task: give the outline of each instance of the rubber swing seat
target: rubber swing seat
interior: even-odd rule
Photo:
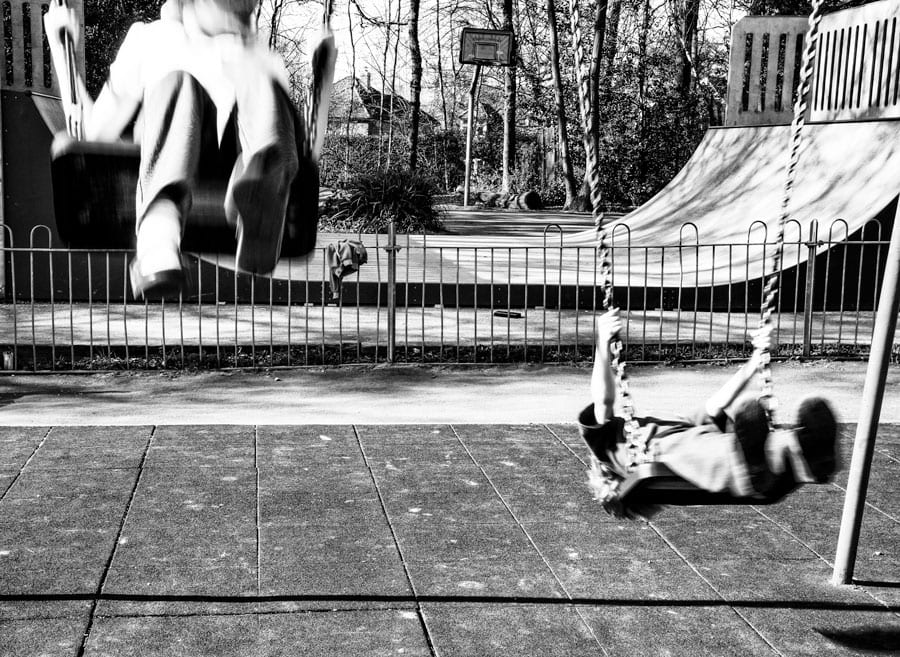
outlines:
[[[630,475],[621,482],[618,491],[618,499],[627,507],[637,507],[645,505],[663,505],[680,506],[703,505],[765,505],[774,504],[780,501],[798,486],[786,485],[777,486],[765,495],[737,496],[726,493],[715,493],[700,488],[680,477],[665,465],[660,463],[645,463],[639,465]]]
[[[51,174],[56,227],[61,239],[69,248],[86,249],[132,249],[135,241],[135,202],[140,156],[140,147],[134,143],[79,141],[61,132],[54,139],[51,150]],[[193,186],[191,210],[185,226],[181,245],[184,252],[234,253],[236,249],[235,229],[226,222],[224,207],[226,180],[201,179]],[[307,157],[301,157],[299,171],[292,185],[280,257],[298,257],[308,254],[315,246],[318,216],[319,173],[317,164]]]

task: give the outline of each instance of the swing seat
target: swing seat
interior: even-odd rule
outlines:
[[[139,146],[131,143],[78,141],[61,132],[54,139],[51,151],[51,174],[56,227],[62,241],[69,248],[94,249],[133,249],[135,239],[135,199],[140,157]],[[192,206],[184,228],[182,247],[184,251],[216,253],[234,253],[236,248],[235,230],[226,221],[224,207],[226,180],[200,179],[192,190]],[[318,215],[319,172],[317,164],[310,158],[301,156],[299,170],[292,187],[286,218],[281,257],[296,257],[308,254],[315,246]]]
[[[707,505],[766,505],[778,503],[797,486],[785,485],[777,486],[766,495],[736,496],[722,492],[711,492],[698,487],[680,477],[665,465],[660,463],[645,463],[640,465],[620,483],[617,496],[625,508],[635,508],[664,505],[676,506]]]

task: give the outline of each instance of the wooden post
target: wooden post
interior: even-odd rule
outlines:
[[[469,93],[468,105],[467,128],[465,169],[463,205],[468,207],[469,203],[471,171],[472,155],[473,127],[476,101],[481,68],[481,64],[476,64]]]
[[[850,584],[852,580],[868,483],[886,380],[898,310],[900,274],[900,202],[898,202],[878,305],[872,343],[862,397],[860,415],[853,450],[832,579],[834,585]]]

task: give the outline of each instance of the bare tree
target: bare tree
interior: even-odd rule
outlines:
[[[409,167],[414,172],[417,166],[419,133],[422,67],[422,62],[419,41],[419,16],[420,0],[410,0],[409,34],[412,69],[410,88],[411,96],[411,120],[409,142],[410,151],[409,158]]]
[[[511,57],[513,64],[505,69],[505,106],[502,166],[502,191],[507,194],[510,190],[511,174],[515,168],[516,140],[516,63],[517,54],[515,34],[513,32],[513,0],[503,0],[502,8],[503,28],[513,33],[512,40],[512,49]]]
[[[555,0],[546,0],[548,31],[550,42],[550,63],[554,86],[560,151],[563,169],[566,194],[565,208],[569,208],[573,203],[577,194],[573,167],[569,151],[567,131],[567,120],[565,108],[565,99],[561,74]]]

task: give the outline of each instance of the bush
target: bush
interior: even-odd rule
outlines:
[[[435,187],[429,180],[420,174],[401,168],[359,175],[351,181],[346,192],[336,196],[333,205],[333,212],[321,221],[333,230],[373,232],[386,232],[392,219],[399,232],[436,232],[443,229],[440,213],[434,203]]]

